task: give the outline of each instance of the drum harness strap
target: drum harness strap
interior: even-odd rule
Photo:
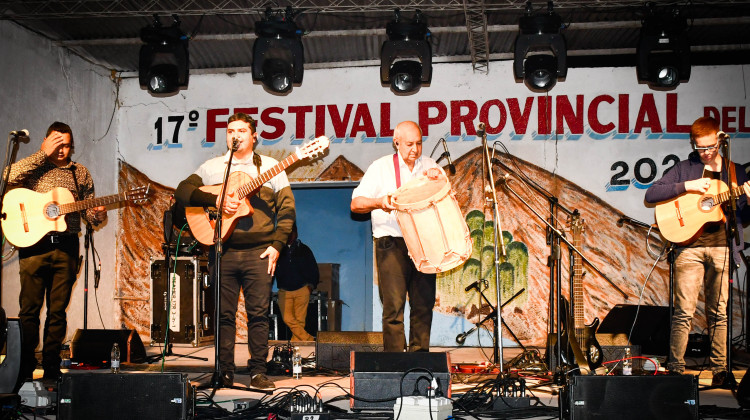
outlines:
[[[398,157],[398,153],[394,153],[393,158],[394,167],[395,171],[396,184],[397,188],[400,188],[401,184],[400,175],[400,167]]]

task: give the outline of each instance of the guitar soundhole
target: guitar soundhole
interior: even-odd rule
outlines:
[[[707,196],[702,199],[700,205],[701,210],[706,211],[710,211],[715,205],[714,197],[712,196]]]
[[[52,219],[56,218],[60,216],[60,211],[59,207],[55,204],[49,204],[45,209],[45,214],[48,218]]]

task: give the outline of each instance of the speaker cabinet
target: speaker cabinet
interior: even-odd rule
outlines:
[[[448,353],[442,352],[351,352],[350,393],[358,399],[350,398],[350,409],[355,410],[392,410],[396,398],[403,396],[412,396],[416,388],[420,396],[426,396],[430,378],[428,371],[436,378],[441,391],[447,399],[451,397],[451,384],[450,361]]]
[[[350,369],[351,356],[351,352],[355,351],[364,352],[383,352],[384,349],[382,332],[355,332],[351,331],[345,332],[338,331],[334,332],[320,331],[317,336],[316,341],[316,367],[341,371],[346,371]]]
[[[20,388],[23,378],[19,378],[20,371],[21,347],[22,344],[20,322],[18,318],[7,318],[7,325],[6,338],[2,361],[0,364],[0,394],[10,394],[16,392]]]
[[[207,259],[195,257],[177,257],[172,260],[169,271],[175,275],[175,281],[169,283],[164,259],[151,260],[151,339],[150,346],[165,342],[165,332],[170,331],[169,342],[175,344],[190,344],[194,347],[212,344],[214,340],[214,287],[209,273]]]
[[[689,375],[672,376],[666,375],[648,376],[573,376],[569,384],[569,388],[559,395],[567,418],[571,420],[605,419],[676,420],[698,419],[699,400],[697,376]]]
[[[129,420],[134,419],[182,420],[194,418],[195,405],[195,389],[189,382],[186,374],[174,373],[125,373],[121,374],[103,373],[84,373],[76,372],[63,374],[60,380],[58,390],[57,418],[62,420],[93,419]]]
[[[145,348],[138,334],[134,330],[78,329],[74,334],[71,345],[71,362],[84,363],[90,365],[104,367],[109,366],[111,361],[111,349],[116,341],[121,351],[121,362],[132,363],[143,362],[146,358]]]
[[[611,345],[639,345],[643,354],[664,356],[668,355],[671,318],[668,306],[651,306],[641,305],[639,310],[638,305],[626,305],[622,304],[614,306],[603,320],[597,331],[597,341]],[[626,342],[632,327],[631,343]]]

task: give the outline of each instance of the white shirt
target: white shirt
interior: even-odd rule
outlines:
[[[397,191],[393,155],[389,154],[376,160],[369,166],[360,182],[359,186],[352,192],[352,199],[359,197],[376,198]],[[386,212],[380,209],[376,209],[371,212],[372,232],[373,237],[378,238],[386,236],[403,237],[396,218],[396,211]],[[425,171],[431,168],[438,168],[443,172],[434,160],[428,157],[420,156],[416,161],[411,172],[399,153],[398,157],[400,172],[401,186],[414,178],[423,175]]]
[[[224,155],[210,159],[202,164],[194,173],[200,177],[205,185],[214,185],[221,184],[224,179],[224,174],[229,158],[229,151]],[[253,163],[253,153],[245,159],[240,159],[233,157],[232,162],[231,173],[240,171],[249,175],[253,178],[257,178],[260,174],[265,172],[270,169],[278,163],[278,161],[262,154],[260,173]],[[276,193],[285,187],[290,186],[286,173],[283,171],[262,185],[270,188]]]

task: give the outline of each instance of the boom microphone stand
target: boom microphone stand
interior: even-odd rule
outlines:
[[[26,130],[19,130],[10,132],[6,149],[6,160],[2,177],[0,180],[0,210],[2,207],[2,201],[6,192],[10,172],[10,168],[15,161],[15,158],[17,154],[19,141],[29,142],[28,131]],[[2,270],[3,262],[0,257],[0,302],[2,302]],[[0,225],[0,236],[2,236],[3,246],[5,239],[2,235],[2,229]],[[6,215],[1,213],[0,217],[5,221]],[[0,304],[0,310],[2,310],[2,306]]]
[[[489,188],[486,185],[483,189],[485,194],[490,193],[491,197],[486,199],[491,201],[493,209],[493,226],[495,279],[497,310],[497,317],[500,322],[495,322],[493,328],[493,336],[495,341],[495,345],[493,349],[493,355],[494,361],[501,373],[503,370],[503,349],[501,329],[500,325],[504,322],[500,310],[502,306],[502,300],[500,278],[500,255],[497,253],[499,248],[503,257],[507,256],[500,224],[500,215],[493,171],[486,136],[485,124],[480,121],[477,136],[482,137],[482,146],[483,158],[482,162],[483,176],[483,182],[489,182]]]
[[[234,153],[238,147],[238,140],[234,139],[232,145],[223,181],[220,200],[214,230],[214,299],[215,309],[214,332],[215,360],[214,371],[210,385],[214,392],[220,388],[227,388],[222,383],[222,375],[220,363],[220,296],[221,274],[221,263],[223,239],[222,237],[223,207],[227,193],[227,187]],[[272,395],[273,391],[263,390],[254,388],[231,386],[230,389],[247,390],[251,389],[254,391]]]
[[[740,240],[736,217],[737,205],[738,197],[731,183],[736,182],[736,176],[731,160],[730,136],[720,132],[718,140],[721,145],[723,158],[722,163],[726,171],[729,183],[729,201],[727,215],[726,233],[728,245],[728,262],[727,266],[729,270],[728,282],[727,325],[727,338],[726,342],[727,362],[727,374],[724,382],[721,387],[734,390],[738,384],[732,371],[733,361],[732,355],[733,321],[733,287],[734,283],[733,276],[739,267],[739,262],[734,262],[734,253],[735,247],[744,242]]]
[[[545,224],[553,236],[553,244],[561,241],[565,243],[571,251],[579,255],[583,261],[603,278],[626,299],[628,298],[627,294],[623,291],[605,275],[585,256],[568,240],[564,236],[564,234],[540,214],[509,185],[510,173],[520,178],[518,174],[498,159],[492,159],[489,163],[499,165],[507,173],[500,180],[504,187],[513,195],[517,198],[540,220]],[[557,355],[556,353],[558,373],[560,373],[562,358],[561,331],[562,324],[561,323],[560,304],[562,299],[561,288],[561,271],[559,247],[552,247],[550,258],[550,262],[555,264],[550,267],[550,275],[553,280],[553,269],[557,282],[550,285],[550,293],[556,293],[556,298],[553,296],[549,297],[551,302],[556,302],[557,308],[556,314]],[[570,211],[559,204],[556,198],[540,186],[532,182],[528,184],[535,190],[549,199],[549,201],[567,213],[573,215]],[[554,213],[551,216],[553,224],[555,220]]]

